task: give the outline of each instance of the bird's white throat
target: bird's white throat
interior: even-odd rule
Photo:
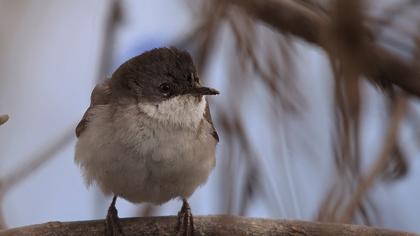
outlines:
[[[153,119],[157,119],[161,122],[167,123],[171,123],[176,125],[189,127],[192,128],[197,128],[204,115],[205,110],[206,106],[206,101],[204,96],[200,98],[195,97],[190,95],[181,95],[169,99],[158,104],[139,104],[140,109]]]

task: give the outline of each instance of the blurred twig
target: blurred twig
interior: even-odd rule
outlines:
[[[338,176],[336,182],[326,195],[324,200],[319,210],[318,219],[325,221],[335,221],[339,215],[343,203],[348,195],[353,191],[355,180],[359,179],[360,169],[360,143],[362,139],[360,136],[360,125],[361,105],[363,100],[361,94],[360,78],[361,70],[359,66],[352,62],[355,58],[360,57],[364,49],[366,38],[366,30],[363,24],[364,15],[362,11],[364,7],[361,0],[356,0],[352,1],[331,1],[330,14],[332,20],[330,28],[325,31],[329,32],[327,52],[330,59],[334,77],[334,84],[335,132],[332,134],[336,137],[333,142],[334,159],[336,167],[336,172]],[[358,212],[362,213],[364,223],[370,222],[365,205],[362,201],[361,203],[357,205]]]
[[[118,26],[123,19],[123,15],[122,8],[120,0],[112,0],[109,7],[108,12],[106,16],[104,30],[102,40],[103,38],[101,53],[99,57],[99,63],[100,63],[98,71],[98,75],[96,79],[99,82],[106,78],[107,74],[111,67],[113,56],[114,43],[116,35],[116,31]]]
[[[384,141],[384,145],[376,161],[373,165],[368,172],[368,175],[360,180],[356,190],[348,204],[340,220],[340,221],[345,223],[350,222],[353,217],[356,207],[359,203],[365,194],[370,188],[383,171],[387,165],[389,161],[390,155],[394,149],[396,145],[397,136],[400,125],[405,113],[407,105],[407,99],[402,96],[398,96],[395,101],[393,114],[389,123],[389,127]]]
[[[7,115],[0,115],[0,126],[7,122],[9,118],[9,116]]]
[[[326,40],[325,29],[329,29],[331,22],[331,18],[322,11],[305,7],[300,4],[296,1],[285,1],[267,0],[263,1],[255,0],[229,0],[229,2],[242,9],[258,19],[268,24],[278,31],[291,34],[323,48],[328,47]],[[410,94],[420,97],[420,71],[415,64],[405,61],[379,45],[373,40],[364,42],[366,43],[363,57],[357,58],[357,61],[351,62],[359,66],[362,72],[380,84],[395,84]]]
[[[3,196],[0,195],[0,230],[5,228],[6,226],[3,214],[2,213],[3,211],[2,207],[3,203],[2,205]],[[7,122],[9,118],[9,116],[7,115],[0,115],[0,126]],[[0,191],[1,189],[1,183],[0,185]],[[1,190],[0,192],[1,194]]]
[[[27,163],[23,164],[14,171],[9,175],[4,177],[0,180],[0,188],[2,193],[7,192],[10,188],[14,186],[23,180],[31,174],[38,168],[43,164],[53,158],[57,152],[59,152],[63,147],[71,142],[75,138],[73,126],[70,130],[66,130],[63,135],[60,135],[51,145],[32,157]]]
[[[18,184],[24,180],[45,163],[57,155],[55,154],[60,151],[64,147],[72,141],[75,138],[73,126],[71,129],[64,132],[64,134],[59,136],[51,145],[40,152],[41,153],[36,154],[25,163],[20,166],[14,171],[4,177],[0,181],[0,206],[2,205],[2,201],[5,195],[10,189]],[[2,212],[0,212],[0,223],[4,223],[4,216],[2,216]],[[3,222],[1,221],[3,218]]]

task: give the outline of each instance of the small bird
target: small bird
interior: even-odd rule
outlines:
[[[188,52],[173,48],[159,48],[148,51],[125,62],[113,73],[111,78],[96,86],[91,95],[91,103],[76,129],[77,142],[75,153],[75,161],[80,167],[87,185],[96,184],[105,194],[114,196],[108,211],[105,230],[108,235],[123,234],[115,204],[117,197],[123,198],[133,203],[148,203],[161,204],[175,198],[182,198],[183,204],[178,216],[177,232],[186,235],[193,235],[194,231],[192,214],[187,199],[197,187],[205,183],[215,164],[215,152],[219,137],[213,125],[208,104],[204,95],[215,95],[220,93],[215,89],[201,86],[199,78],[191,57]]]

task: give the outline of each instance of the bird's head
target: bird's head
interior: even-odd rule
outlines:
[[[205,109],[206,103],[204,95],[215,95],[220,93],[212,88],[202,86],[191,57],[188,52],[171,47],[154,49],[146,52],[129,60],[120,66],[114,73],[111,80],[111,86],[116,98],[126,101],[135,101],[143,111],[152,117],[167,122],[191,125],[196,126],[198,117],[202,118]]]

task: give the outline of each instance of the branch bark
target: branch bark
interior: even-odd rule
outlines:
[[[240,235],[302,235],[307,236],[312,235],[333,236],[337,235],[348,236],[358,235],[363,236],[381,235],[382,236],[414,236],[415,234],[376,228],[359,225],[324,223],[299,221],[295,220],[280,220],[249,218],[234,216],[194,216],[195,236],[206,235],[227,235],[231,236]],[[35,236],[40,235],[104,235],[105,222],[102,220],[94,220],[92,221],[64,222],[51,222],[43,224],[27,226],[8,230],[0,231],[0,236],[23,235],[31,235]],[[122,219],[121,222],[125,235],[174,235],[177,216],[166,216],[162,217],[150,217],[128,218]]]
[[[324,12],[315,8],[311,9],[301,4],[297,1],[275,0],[229,0],[229,2],[248,13],[257,19],[269,25],[278,31],[291,34],[308,42],[316,45],[328,51],[328,30],[331,27],[333,19]],[[363,74],[375,81],[382,84],[394,84],[409,93],[420,98],[420,70],[414,61],[412,62],[404,60],[371,40],[367,44],[363,52],[364,57],[359,57],[354,63],[361,66]]]

